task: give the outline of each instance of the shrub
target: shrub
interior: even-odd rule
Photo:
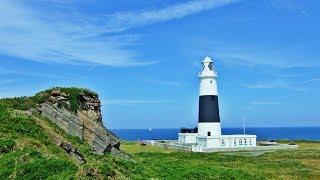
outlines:
[[[52,158],[48,159],[42,158],[35,158],[29,162],[24,164],[18,168],[17,175],[17,179],[45,179],[51,177],[55,177],[52,179],[63,179],[72,176],[76,173],[77,169],[75,165],[68,161],[62,159]]]
[[[116,173],[113,169],[111,165],[108,163],[107,162],[103,163],[100,167],[99,170],[101,173],[105,178],[112,177],[116,175]]]
[[[0,139],[0,153],[7,153],[11,151],[15,147],[16,143],[14,140],[8,139]]]

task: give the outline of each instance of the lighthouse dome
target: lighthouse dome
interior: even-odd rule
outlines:
[[[217,75],[217,74],[214,69],[214,65],[212,60],[211,58],[207,56],[207,58],[206,56],[202,62],[202,70],[199,74],[200,79],[202,77],[216,77]]]
[[[212,63],[213,62],[210,57],[206,56],[202,62],[203,63]]]

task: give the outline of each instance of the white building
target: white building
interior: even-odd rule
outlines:
[[[217,74],[214,68],[213,62],[208,56],[203,60],[202,65],[203,65],[202,70],[199,74],[200,85],[199,102],[198,133],[192,133],[184,132],[178,134],[179,139],[179,143],[188,144],[193,144],[194,146],[193,151],[201,152],[205,149],[222,148],[231,148],[252,147],[256,147],[256,135],[222,135],[221,130],[218,99],[217,82]]]

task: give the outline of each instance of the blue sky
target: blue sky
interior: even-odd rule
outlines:
[[[320,126],[320,53],[319,49],[320,35],[320,2],[315,0],[302,1],[298,0],[199,0],[195,1],[159,0],[112,1],[108,0],[69,0],[3,0],[0,7],[0,97],[31,95],[41,90],[56,86],[73,86],[89,88],[99,93],[103,104],[104,123],[109,128],[162,128],[191,127],[196,125],[198,109],[198,81],[197,76],[202,58],[208,55],[214,59],[219,76],[218,84],[222,127],[240,127],[245,114],[247,127],[267,127]]]

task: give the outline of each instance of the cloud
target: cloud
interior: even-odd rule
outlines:
[[[312,79],[304,81],[304,83],[308,83],[313,82],[320,81],[320,78],[314,78],[316,79]]]
[[[152,104],[171,104],[175,102],[171,100],[149,100],[133,99],[106,99],[108,100],[103,100],[103,102],[101,103],[108,105],[135,105]]]
[[[122,31],[131,28],[152,24],[182,18],[194,14],[220,7],[233,3],[240,1],[238,0],[194,0],[174,5],[161,9],[151,10],[153,11],[131,12],[126,12],[116,13],[110,16],[108,23],[113,26],[112,31]]]
[[[287,88],[288,86],[289,85],[285,82],[281,81],[276,81],[274,82],[258,82],[250,84],[243,84],[244,87],[251,89],[265,89],[282,88]]]
[[[271,4],[275,9],[280,10],[285,10],[292,11],[292,12],[300,14],[304,16],[309,16],[309,13],[306,8],[303,7],[303,3],[300,3],[303,1],[297,0],[272,0],[271,3]]]
[[[300,55],[296,55],[295,57],[294,53],[290,54],[290,55],[280,51],[269,51],[261,52],[261,50],[260,49],[256,49],[244,48],[240,51],[241,47],[239,50],[226,49],[221,51],[217,50],[217,55],[218,53],[219,58],[228,63],[236,63],[247,66],[265,65],[280,68],[294,68],[298,67],[309,68],[319,67],[320,65],[319,61],[313,58],[310,58],[308,62],[307,62],[303,60],[304,58]]]
[[[14,83],[14,80],[9,79],[5,79],[7,80],[0,81],[0,86],[2,86]]]
[[[139,12],[118,12],[108,15],[103,15],[82,14],[78,12],[56,9],[52,10],[53,6],[46,6],[39,1],[33,1],[29,3],[25,1],[7,0],[2,0],[0,8],[0,54],[28,60],[49,63],[56,62],[70,64],[93,64],[111,66],[144,66],[153,64],[159,62],[154,59],[143,60],[140,54],[135,51],[134,45],[141,38],[134,34],[128,34],[123,31],[133,28],[185,17],[189,15],[216,8],[235,2],[237,0],[204,0],[190,1],[170,6],[165,8]],[[60,1],[52,0],[51,3],[59,3]],[[68,7],[77,3],[70,3]]]
[[[75,77],[79,79],[84,79],[88,77],[80,75],[79,74],[75,75],[71,74],[53,74],[38,72],[27,72],[14,70],[4,69],[0,67],[0,75],[14,75],[21,76],[38,77],[42,78],[59,79],[70,79],[75,78]]]
[[[252,105],[279,105],[284,103],[279,102],[265,101],[256,101],[249,103]]]
[[[178,86],[176,87],[180,86],[183,86],[185,84],[180,82],[174,81],[159,81],[158,84],[163,85],[174,86]]]
[[[187,49],[187,51],[193,52],[197,56],[203,56],[203,54],[207,54],[209,52],[215,52],[212,56],[215,60],[216,57],[219,61],[222,61],[227,64],[245,66],[249,67],[258,66],[269,66],[273,68],[283,69],[294,68],[311,68],[320,67],[320,62],[317,57],[320,55],[320,53],[316,51],[312,45],[308,44],[288,45],[284,46],[281,42],[273,44],[272,46],[266,45],[262,45],[258,43],[249,44],[243,43],[229,42],[224,40],[222,41],[216,40],[218,41],[213,42],[206,40],[194,40],[199,44],[194,44],[193,46],[189,46],[193,49]],[[201,46],[201,49],[194,50],[196,46]]]
[[[257,101],[253,101],[251,102],[246,106],[242,108],[243,110],[250,111],[254,109],[255,107],[260,106],[278,105],[282,105],[283,103],[284,102],[274,101],[256,100]]]
[[[153,84],[161,85],[170,86],[180,87],[185,85],[187,84],[182,82],[176,81],[170,81],[154,80],[147,80],[145,81]]]
[[[274,80],[276,81],[268,82],[258,82],[250,84],[242,84],[242,86],[247,88],[250,89],[285,89],[297,91],[303,91],[304,89],[296,87],[292,85],[285,81],[279,80]]]

